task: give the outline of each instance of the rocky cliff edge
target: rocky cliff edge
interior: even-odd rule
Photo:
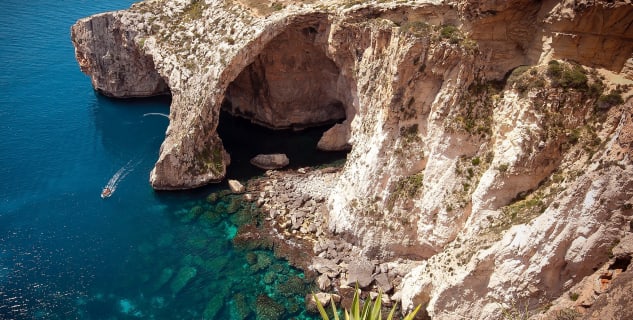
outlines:
[[[627,101],[633,78],[633,6],[627,1],[464,1],[354,2],[318,1],[310,3],[282,2],[175,0],[141,2],[124,11],[107,13],[80,20],[71,28],[77,59],[98,92],[115,97],[132,97],[171,93],[170,125],[149,181],[155,189],[187,189],[223,179],[229,158],[216,131],[220,108],[272,128],[287,128],[339,122],[327,136],[329,148],[351,148],[346,165],[330,183],[326,212],[320,216],[330,236],[357,246],[362,257],[387,261],[404,258],[418,262],[395,290],[407,309],[421,302],[434,319],[476,318],[495,320],[514,307],[540,317],[556,316],[546,308],[591,277],[598,279],[600,267],[608,268],[615,243],[631,233],[633,185],[631,99]],[[578,313],[586,308],[580,302],[566,305]],[[632,250],[624,248],[620,256],[630,258]]]

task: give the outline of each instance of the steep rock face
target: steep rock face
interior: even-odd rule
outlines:
[[[118,98],[141,97],[169,94],[169,88],[156,69],[151,55],[145,55],[135,42],[137,32],[127,25],[126,14],[122,12],[115,12],[96,15],[79,21],[71,28],[71,36],[75,50],[76,57],[82,71],[91,75],[93,88],[104,95]]]
[[[607,68],[620,71],[631,56],[633,49],[633,9],[627,1],[566,1],[556,5],[547,19],[547,28],[552,31],[551,45],[554,57],[572,60],[587,66]]]
[[[500,317],[504,309],[516,305],[534,311],[565,292],[608,259],[608,247],[625,233],[632,218],[633,184],[631,102],[605,110],[595,108],[597,99],[615,86],[591,71],[561,62],[559,79],[553,79],[549,59],[567,59],[591,66],[601,66],[626,76],[631,69],[631,58],[630,3],[595,1],[578,8],[578,1],[423,1],[400,5],[390,3],[346,6],[330,1],[252,14],[242,3],[177,0],[141,2],[126,12],[109,14],[116,31],[94,35],[89,32],[72,32],[82,70],[91,74],[96,89],[110,93],[134,91],[134,83],[117,79],[131,79],[139,71],[165,78],[173,97],[169,127],[150,181],[157,190],[195,187],[222,179],[229,159],[215,130],[223,102],[228,110],[270,127],[297,127],[346,118],[325,134],[322,142],[334,149],[352,147],[346,164],[329,189],[328,210],[322,217],[334,237],[361,247],[366,258],[387,261],[406,257],[420,262],[397,289],[406,309],[422,302],[433,318],[452,319],[458,316],[492,319]],[[123,77],[112,77],[110,86],[99,85],[111,70],[122,70]],[[125,63],[110,64],[107,51],[119,53]],[[514,70],[506,82],[496,82],[521,64],[531,68]],[[80,21],[73,29],[88,29],[89,19]],[[573,79],[585,77],[584,85],[573,86]],[[116,69],[128,64],[144,66],[136,69]]]

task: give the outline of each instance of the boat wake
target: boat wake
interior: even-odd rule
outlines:
[[[162,113],[147,113],[143,114],[143,116],[144,117],[152,115],[161,116],[165,117],[169,119],[169,115]]]
[[[101,196],[103,199],[110,197],[116,190],[119,184],[129,173],[133,171],[136,166],[140,163],[140,161],[134,162],[131,159],[127,164],[120,168],[110,179],[102,191]]]

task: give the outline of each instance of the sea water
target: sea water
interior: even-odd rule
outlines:
[[[311,289],[301,273],[267,251],[244,251],[235,249],[231,240],[240,225],[256,215],[253,207],[223,193],[224,185],[183,192],[156,193],[148,184],[148,174],[155,161],[168,124],[169,97],[134,100],[114,100],[95,94],[88,78],[79,71],[70,39],[70,27],[77,19],[99,12],[128,8],[133,0],[85,0],[41,1],[3,0],[0,4],[0,167],[0,319],[254,319],[259,311],[259,318],[311,318],[304,313],[304,297]],[[295,162],[295,166],[328,161],[343,155],[311,153],[316,142],[319,132],[309,131],[304,135],[256,130],[248,134],[245,122],[233,119],[219,129],[229,151],[234,154],[235,161],[228,173],[243,180],[262,173],[250,167],[245,159],[257,152],[296,152],[290,159],[303,157],[305,162]],[[99,194],[106,185],[114,191],[108,199],[102,199]],[[268,141],[247,145],[254,137],[266,137]],[[220,194],[217,199],[206,199],[210,193]]]

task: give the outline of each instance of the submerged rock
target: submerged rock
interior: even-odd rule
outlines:
[[[213,297],[207,304],[203,312],[203,319],[215,319],[217,314],[221,310],[224,305],[224,302],[223,297]]]
[[[233,244],[237,249],[246,250],[264,249],[268,249],[272,248],[272,241],[268,238],[263,236],[259,231],[255,225],[251,224],[247,224],[239,227],[237,234],[232,240]]]
[[[272,263],[272,257],[267,253],[262,252],[258,252],[257,254],[256,252],[256,261],[255,263],[251,265],[250,270],[254,272],[257,272],[265,269],[269,267]]]
[[[248,318],[252,311],[246,298],[243,293],[236,293],[232,298],[231,310],[231,314],[233,319],[243,320]]]
[[[153,287],[153,291],[156,291],[163,287],[172,277],[174,273],[173,269],[169,268],[164,268],[161,272],[160,276],[154,284]]]
[[[306,284],[304,279],[300,277],[296,276],[290,276],[287,280],[281,283],[277,288],[280,294],[288,298],[295,297],[305,292],[306,288]]]
[[[197,269],[189,266],[185,266],[180,269],[170,284],[170,288],[173,295],[177,295],[197,274]]]
[[[272,320],[281,319],[285,311],[284,307],[269,296],[262,294],[257,297],[256,302],[256,315],[257,319],[268,320]]]
[[[237,197],[231,197],[228,201],[226,208],[227,213],[232,214],[236,213],[240,208],[241,206],[241,199]]]
[[[288,165],[289,161],[288,157],[284,154],[259,154],[250,160],[250,163],[255,166],[262,169],[269,170],[279,169],[284,167]]]

